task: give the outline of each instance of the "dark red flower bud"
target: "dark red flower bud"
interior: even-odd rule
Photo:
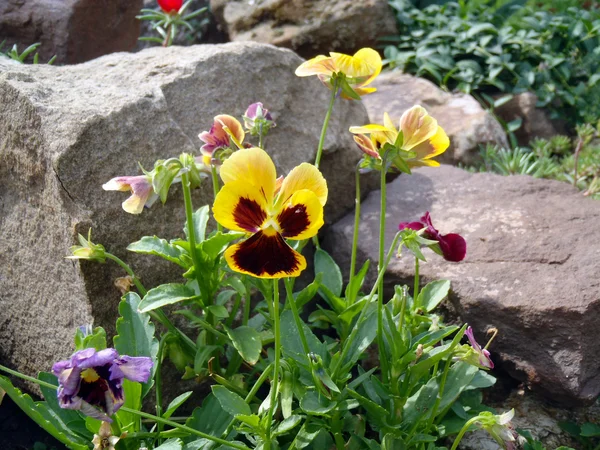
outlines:
[[[183,1],[184,0],[157,0],[158,4],[162,10],[166,13],[170,13],[180,11],[178,10],[182,7]]]

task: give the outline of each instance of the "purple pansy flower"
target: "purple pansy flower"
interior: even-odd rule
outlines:
[[[120,356],[115,349],[110,348],[98,351],[93,348],[87,348],[73,354],[69,360],[59,361],[53,365],[52,372],[58,377],[59,385],[57,393],[60,408],[79,410],[91,417],[108,422],[112,422],[111,416],[124,404],[123,382],[124,378],[137,382],[146,382],[150,377],[153,364],[149,357],[140,357]]]
[[[221,114],[214,117],[214,121],[210,131],[204,131],[197,136],[205,144],[200,148],[203,156],[212,157],[214,152],[220,149],[229,148],[232,140],[238,148],[242,148],[245,133],[239,121],[230,115]]]
[[[491,359],[489,350],[484,349],[479,345],[474,336],[473,330],[471,326],[468,326],[465,333],[467,335],[469,342],[472,348],[478,356],[478,365],[484,368],[491,369],[495,366]]]
[[[255,127],[256,121],[262,120],[268,123],[269,127],[275,127],[276,125],[273,119],[271,114],[268,109],[264,108],[262,102],[257,102],[248,106],[248,107],[243,117],[246,129],[251,130]]]
[[[404,222],[399,224],[399,230],[410,229],[417,231],[426,228],[425,232],[423,234],[424,238],[437,241],[443,256],[447,261],[456,262],[462,261],[466,255],[466,247],[467,247],[465,239],[460,235],[453,233],[443,235],[434,228],[432,224],[429,212],[426,212],[419,222]]]

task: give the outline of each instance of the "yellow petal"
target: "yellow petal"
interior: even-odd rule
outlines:
[[[243,147],[242,143],[245,137],[245,133],[243,128],[241,124],[237,119],[232,116],[228,115],[218,115],[214,117],[214,121],[220,123],[223,129],[229,136],[239,149]]]
[[[434,161],[429,159],[444,153],[449,146],[449,139],[442,127],[438,127],[436,133],[428,140],[411,149],[416,153],[414,160],[425,162],[427,160],[434,162]],[[414,167],[412,164],[413,160],[409,160],[408,163],[410,167]],[[430,166],[440,166],[436,163],[434,164],[423,164]]]
[[[230,246],[224,253],[225,258],[231,270],[261,278],[272,278],[297,277],[306,267],[306,261],[304,257],[290,247],[279,233],[268,233],[259,231],[243,242]]]
[[[383,125],[375,124],[367,124],[369,125],[359,126],[354,126],[350,127],[349,131],[352,133],[357,134],[369,134],[378,131],[383,132],[388,131],[390,130]]]
[[[417,105],[409,109],[401,116],[400,123],[400,128],[404,135],[403,148],[406,150],[410,150],[417,145],[431,138],[436,132],[438,127],[437,122],[433,117],[431,117],[423,107]]]
[[[276,209],[280,209],[282,205],[285,205],[296,191],[307,189],[315,193],[323,207],[326,203],[328,195],[328,190],[326,181],[320,171],[314,165],[306,163],[302,163],[294,168],[284,179],[281,188],[277,201],[277,205]]]
[[[132,194],[129,198],[122,203],[123,210],[131,214],[141,214],[144,208],[145,202],[146,204],[146,199],[134,194]]]
[[[335,70],[335,67],[332,58],[324,55],[319,55],[306,61],[302,64],[296,69],[295,74],[300,77],[310,76],[315,75],[320,75],[331,76]]]
[[[353,137],[355,141],[361,150],[362,151],[372,157],[379,159],[381,159],[376,147],[372,140],[367,136],[363,134],[359,134]]]
[[[257,147],[247,149],[242,149],[233,153],[222,165],[220,171],[220,176],[225,184],[235,181],[240,181],[257,188],[262,192],[267,204],[272,205],[276,182],[276,169],[269,155],[263,150]]]
[[[231,230],[249,232],[253,233],[259,231],[261,227],[267,218],[268,214],[267,202],[259,188],[242,181],[234,181],[225,184],[216,196],[213,206],[213,214],[216,221],[223,226]]]
[[[323,225],[323,207],[317,195],[312,190],[304,189],[295,192],[288,203],[286,203],[276,219],[281,231],[283,237],[296,240],[301,240],[310,238],[316,235],[318,231]]]
[[[360,85],[365,86],[371,82],[381,71],[382,64],[380,55],[375,50],[368,48],[363,48],[358,51],[352,56],[340,53],[331,52],[330,54],[337,72],[341,72],[352,78],[360,79]]]

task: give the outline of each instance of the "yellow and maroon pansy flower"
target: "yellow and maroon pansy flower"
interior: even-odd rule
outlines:
[[[236,152],[222,164],[220,172],[224,185],[215,199],[213,210],[215,220],[228,229],[249,233],[249,237],[241,242],[230,246],[225,253],[226,261],[232,270],[261,278],[297,277],[306,267],[306,259],[287,244],[286,239],[295,240],[303,240],[315,236],[323,224],[323,210],[328,194],[326,182],[319,170],[311,164],[304,163],[294,168],[281,183],[277,178],[274,163],[264,150],[254,147]]]
[[[346,81],[353,91],[360,96],[374,92],[377,88],[367,87],[379,74],[382,68],[382,62],[379,53],[370,48],[362,48],[353,55],[331,52],[329,56],[319,55],[303,63],[296,69],[295,74],[301,77],[316,75],[327,87],[331,89],[332,85],[331,81],[333,77],[343,74]],[[344,93],[342,96],[348,98]]]
[[[351,127],[350,132],[356,134],[353,138],[363,152],[377,159],[381,159],[380,151],[386,143],[394,145],[398,142],[398,134],[402,133],[401,150],[410,152],[413,156],[404,159],[408,167],[429,166],[436,167],[440,164],[432,158],[445,152],[449,145],[449,139],[442,127],[438,125],[437,120],[430,116],[424,108],[417,105],[408,110],[401,116],[399,130],[395,127],[388,114],[384,113],[384,125],[372,124],[359,127]]]

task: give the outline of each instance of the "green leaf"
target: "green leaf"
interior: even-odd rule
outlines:
[[[137,411],[141,410],[142,386],[140,383],[134,382],[124,378],[123,383],[124,402],[123,406]],[[135,414],[127,412],[122,409],[120,409],[116,414],[122,429],[127,432],[135,432],[140,431],[140,426],[139,416]]]
[[[299,292],[294,294],[296,300],[296,304],[299,310],[301,310],[305,304],[312,300],[317,293],[321,284],[322,275],[318,273],[315,277],[314,281],[307,286]]]
[[[107,348],[106,334],[105,330],[101,327],[95,327],[90,334],[86,335],[81,328],[77,328],[75,336],[75,346],[77,351],[82,350],[86,348],[93,348],[99,351]]]
[[[324,396],[315,391],[309,391],[300,399],[300,408],[308,414],[315,415],[325,415],[334,409],[337,403],[328,399]]]
[[[365,317],[358,326],[356,337],[352,342],[350,348],[342,362],[342,367],[352,366],[357,362],[361,355],[372,342],[375,338],[377,333],[377,317],[375,303],[372,303],[366,307],[371,309],[365,314]]]
[[[229,414],[221,405],[217,399],[213,394],[209,394],[204,400],[201,407],[195,408],[191,416],[186,422],[186,426],[190,427],[194,429],[213,436],[221,436],[226,429],[229,423],[233,419],[233,415]]]
[[[292,415],[282,421],[277,427],[273,433],[273,437],[287,433],[297,426],[302,420],[304,416],[296,415]]]
[[[163,443],[159,446],[154,448],[154,450],[181,450],[183,446],[183,442],[181,439],[175,438],[173,439],[169,439]]]
[[[431,312],[447,297],[450,287],[450,280],[437,280],[427,284],[421,291],[418,296],[417,304],[424,308],[426,312]]]
[[[239,328],[233,329],[226,328],[227,334],[231,340],[233,345],[245,361],[252,365],[256,364],[260,357],[260,353],[262,349],[262,343],[260,335],[256,330],[248,326],[240,326]]]
[[[387,410],[378,404],[372,401],[352,390],[348,388],[348,393],[355,399],[359,402],[359,403],[367,412],[370,422],[371,422],[378,427],[384,427],[386,418],[389,414]]]
[[[584,423],[581,427],[581,431],[580,435],[584,437],[595,437],[600,436],[600,426],[592,423]]]
[[[231,231],[227,233],[217,232],[203,242],[197,245],[197,248],[206,254],[210,260],[214,260],[223,252],[224,252],[231,242],[244,236],[244,233]]]
[[[185,301],[192,300],[199,298],[191,288],[182,284],[173,283],[171,284],[164,284],[148,291],[138,306],[139,311],[143,313],[154,310],[160,307]]]
[[[209,205],[204,205],[192,214],[193,220],[194,230],[196,242],[198,244],[205,240],[207,224],[210,216],[209,213]],[[189,240],[188,231],[187,220],[184,227],[184,231],[188,240]]]
[[[346,288],[345,292],[346,302],[351,304],[354,303],[362,286],[370,265],[370,260],[367,260],[363,265],[359,272],[350,280]]]
[[[217,398],[222,408],[228,413],[233,416],[240,415],[251,415],[252,413],[249,405],[244,400],[244,399],[237,394],[232,392],[225,387],[220,385],[212,385],[212,394]]]
[[[292,313],[290,310],[285,310],[281,316],[281,329],[286,330],[281,337],[283,352],[289,355],[300,364],[306,366],[308,362],[304,350],[297,326]],[[302,328],[304,332],[310,352],[317,354],[325,361],[328,353],[324,343],[323,345],[306,324],[302,322]]]
[[[439,383],[437,378],[432,378],[415,393],[415,394],[408,398],[403,408],[403,426],[409,428],[417,422],[430,415],[430,411],[436,401],[439,390]]]
[[[453,404],[464,390],[468,387],[479,370],[478,368],[464,362],[457,362],[449,369],[446,383],[440,404],[438,410],[438,414]],[[448,365],[451,362],[447,362]]]
[[[222,305],[211,305],[204,308],[208,311],[213,315],[218,318],[225,318],[229,317],[229,313],[227,309],[227,308]]]
[[[168,193],[173,181],[179,172],[180,167],[176,165],[173,165],[169,167],[162,164],[155,166],[153,171],[152,182],[153,188],[155,193],[158,194],[163,204],[166,202]]]
[[[211,345],[206,345],[199,348],[196,353],[194,361],[194,372],[197,374],[201,373],[202,369],[204,368],[206,363],[210,357],[216,350],[220,348],[219,346]]]
[[[361,100],[361,97],[354,91],[345,78],[338,78],[339,82],[339,86],[343,92],[345,94],[350,98],[356,100]]]
[[[89,440],[73,433],[58,415],[54,414],[45,402],[34,402],[29,395],[23,393],[18,389],[14,387],[8,378],[0,375],[0,389],[4,391],[11,399],[19,407],[36,423],[60,442],[72,450],[89,450],[88,444]]]
[[[155,236],[144,236],[138,241],[131,243],[126,249],[136,253],[154,255],[159,256],[182,267],[187,269],[188,265],[180,259],[181,256],[188,253],[183,249],[175,245],[169,243],[164,239],[159,238]]]
[[[126,355],[136,357],[141,357],[143,356],[151,358],[153,362],[151,376],[148,382],[142,384],[142,398],[146,396],[153,384],[153,380],[157,365],[157,357],[159,344],[155,336],[155,327],[148,314],[138,311],[140,303],[140,299],[137,293],[129,292],[122,299],[119,305],[119,312],[120,316],[117,320],[116,324],[117,334],[114,338],[114,344],[115,348],[120,355]]]
[[[321,249],[317,249],[314,258],[314,270],[316,274],[321,273],[323,274],[321,283],[331,291],[335,296],[339,297],[342,292],[342,287],[343,283],[341,271],[339,267],[328,253]]]
[[[478,389],[484,389],[492,386],[496,383],[496,378],[484,370],[480,369],[474,377],[469,385],[465,390]]]
[[[174,412],[193,394],[193,391],[188,391],[178,396],[170,402],[166,410],[162,415],[163,418],[167,418],[171,417]]]

